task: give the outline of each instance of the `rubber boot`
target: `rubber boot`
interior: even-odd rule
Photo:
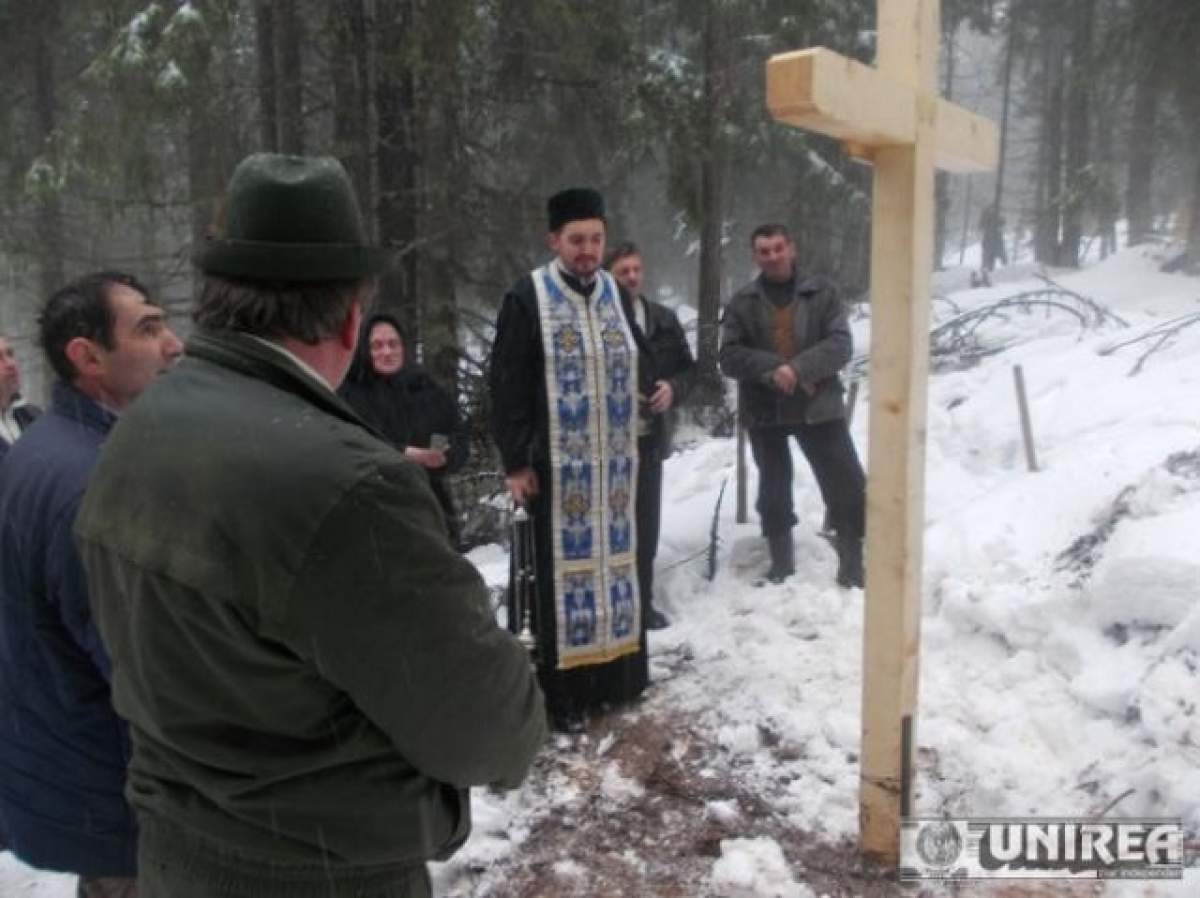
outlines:
[[[864,581],[862,539],[855,537],[843,538],[839,536],[835,543],[838,559],[838,566],[836,576],[836,584],[845,588],[857,587],[862,589]]]
[[[647,630],[659,630],[664,629],[670,626],[670,622],[668,618],[652,604],[646,606],[645,619],[645,625]]]
[[[768,545],[771,563],[766,575],[766,581],[775,584],[780,583],[795,572],[794,561],[794,547],[791,528],[768,534]]]

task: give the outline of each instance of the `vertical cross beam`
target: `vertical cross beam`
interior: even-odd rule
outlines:
[[[871,280],[872,315],[870,369],[869,477],[867,495],[867,580],[863,686],[860,824],[862,847],[867,855],[889,864],[897,864],[901,816],[910,797],[918,686],[923,541],[926,402],[928,371],[930,273],[933,260],[939,0],[879,0],[877,67],[881,75],[916,91],[916,134],[913,143],[873,148],[874,180]]]
[[[997,164],[998,142],[995,124],[937,97],[937,62],[940,33],[938,0],[878,0],[878,57],[875,69],[819,47],[774,56],[767,65],[767,103],[775,119],[840,140],[848,153],[874,164],[871,291],[872,324],[866,584],[860,814],[863,853],[890,865],[898,862],[901,817],[911,811],[912,753],[915,744],[919,658],[930,281],[933,257],[935,167],[961,172],[990,170]]]

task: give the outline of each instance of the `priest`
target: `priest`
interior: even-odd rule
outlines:
[[[630,297],[601,266],[605,251],[606,225],[603,196],[590,188],[572,188],[553,195],[548,202],[548,245],[555,258],[518,280],[503,298],[498,318],[489,377],[494,432],[511,497],[531,513],[536,555],[536,599],[531,610],[539,678],[553,726],[563,732],[584,730],[589,710],[635,699],[648,684],[648,668],[637,575],[636,497],[638,416],[649,412],[644,403],[654,373],[638,363],[644,340],[633,321]],[[514,632],[521,627],[510,588],[509,621]]]

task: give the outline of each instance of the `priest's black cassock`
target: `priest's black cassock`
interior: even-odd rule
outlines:
[[[553,492],[544,343],[537,290],[533,278],[536,273],[522,277],[504,297],[497,323],[489,379],[492,402],[493,433],[507,474],[530,466],[536,473],[540,492],[527,504],[533,520],[536,547],[538,599],[531,623],[537,637],[538,673],[552,719],[560,723],[591,708],[635,699],[645,688],[649,680],[645,633],[638,614],[636,650],[610,660],[562,669],[559,656],[558,611],[554,589],[555,563],[552,517],[556,499]],[[633,319],[631,299],[623,288],[618,288],[625,321],[637,347],[638,368],[635,389],[643,397],[652,392],[655,377],[646,340]],[[577,294],[588,295],[593,289],[559,268],[554,273]],[[509,627],[515,632],[519,631],[510,579],[509,600]],[[604,405],[604,396],[591,396],[593,414]]]

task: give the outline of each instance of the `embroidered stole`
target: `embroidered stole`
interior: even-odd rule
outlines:
[[[552,497],[552,540],[558,668],[562,670],[604,663],[639,650],[641,613],[636,564],[635,498],[637,478],[637,348],[623,312],[617,285],[608,273],[600,270],[589,297],[572,290],[553,263],[533,271],[545,358]]]

